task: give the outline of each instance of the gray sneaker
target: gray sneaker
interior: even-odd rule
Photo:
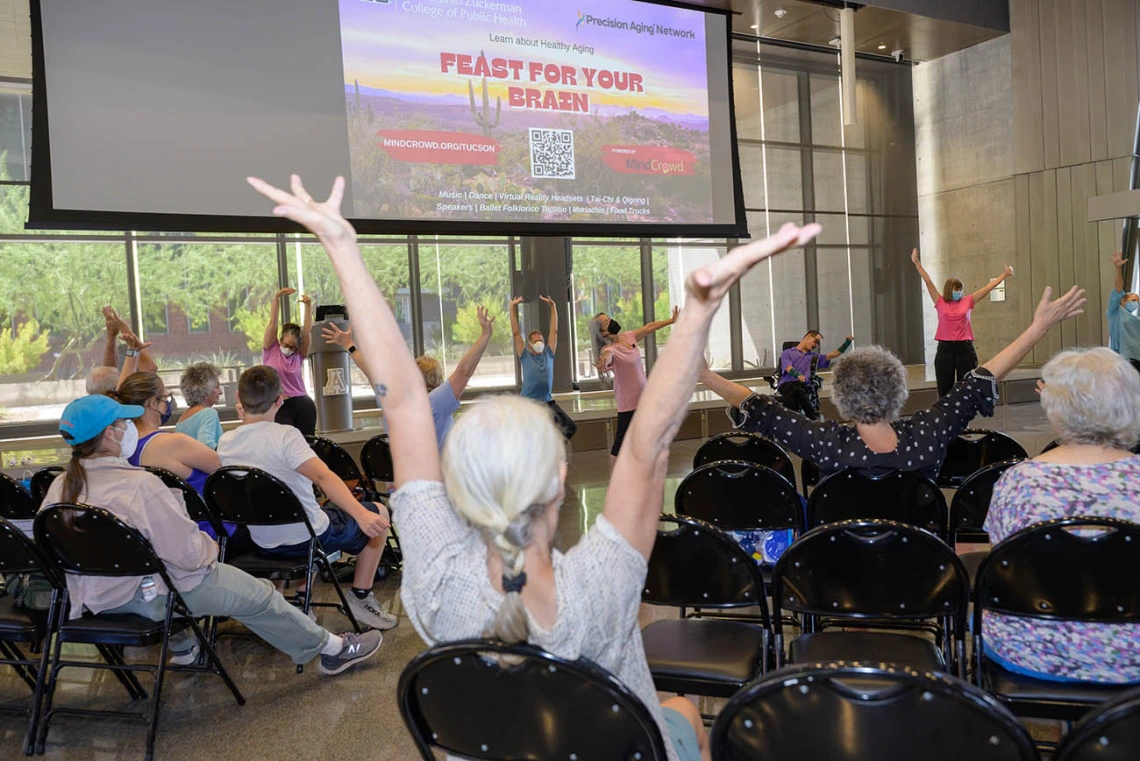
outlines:
[[[334,655],[322,655],[320,659],[319,670],[322,675],[334,675],[339,674],[366,660],[376,654],[380,649],[383,639],[382,634],[378,631],[372,630],[361,634],[347,633],[340,635],[344,640],[344,645],[340,652]]]
[[[390,613],[385,612],[373,593],[369,593],[364,599],[360,599],[350,590],[346,595],[350,609],[356,619],[362,626],[383,630],[389,630],[397,625],[398,618]]]

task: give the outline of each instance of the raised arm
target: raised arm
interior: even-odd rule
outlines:
[[[492,333],[492,325],[494,318],[489,316],[488,312],[481,304],[477,309],[477,318],[481,326],[480,336],[460,360],[448,380],[456,399],[460,399],[462,394],[475,372],[483,354],[489,343]]]
[[[548,297],[539,295],[540,300],[547,304],[550,309],[550,319],[547,338],[547,343],[552,355],[557,353],[558,335],[558,321],[557,306],[554,300]]]
[[[140,363],[141,356],[152,343],[143,343],[133,332],[127,331],[120,334],[120,338],[124,341],[128,348],[116,387],[117,389],[129,375],[140,371],[153,372],[149,370],[141,370]]]
[[[299,345],[300,352],[303,357],[307,357],[311,348],[311,330],[313,319],[312,301],[311,296],[306,294],[301,296],[299,300],[304,313],[303,321]]]
[[[107,305],[102,308],[102,313],[105,319],[106,338],[102,363],[103,366],[118,367],[117,342],[120,330],[120,319],[112,306]]]
[[[398,325],[387,303],[365,265],[355,241],[355,232],[339,211],[344,191],[344,177],[338,177],[326,202],[315,202],[304,189],[299,177],[292,175],[292,194],[254,178],[248,179],[251,185],[276,203],[273,213],[302,224],[317,236],[329,255],[358,333],[360,363],[373,385],[379,402],[383,409],[389,432],[397,487],[414,480],[441,481],[439,455],[434,426],[423,378],[408,350]]]
[[[686,280],[687,306],[677,320],[668,343],[651,374],[611,475],[604,508],[604,515],[644,557],[648,558],[655,540],[658,520],[663,500],[663,487],[669,448],[685,414],[701,365],[712,319],[723,298],[733,284],[759,261],[793,245],[802,245],[816,236],[821,228],[817,223],[800,228],[788,223],[775,236],[738,247],[714,263],[690,274]]]
[[[513,343],[516,359],[520,356],[525,348],[525,341],[521,333],[520,324],[518,314],[518,305],[523,301],[523,297],[513,297],[509,303],[508,310]]]
[[[936,304],[940,296],[939,292],[933,281],[921,263],[919,257],[918,249],[914,248],[911,255],[911,259],[914,264],[924,283],[933,302]]]
[[[829,363],[842,355],[853,344],[854,337],[850,335],[846,337],[846,338],[843,344],[835,350],[826,354],[825,358]]]
[[[1125,261],[1120,251],[1113,252],[1111,260],[1115,270],[1115,276],[1113,290],[1122,293],[1125,291],[1123,270],[1124,270]]]
[[[707,366],[702,369],[698,380],[716,394],[733,406],[738,407],[754,392],[750,389],[727,379],[711,370]]]
[[[1077,286],[1073,286],[1066,294],[1055,300],[1050,300],[1053,289],[1046,287],[1034,315],[1031,325],[1015,340],[995,356],[983,364],[981,369],[988,370],[998,381],[1006,376],[1047,333],[1050,328],[1065,320],[1082,313],[1086,300],[1084,296],[1085,291]]]
[[[1001,275],[991,280],[984,286],[971,295],[976,305],[997,286],[1009,277],[1013,275],[1013,268],[1007,265]]]
[[[280,304],[281,297],[290,295],[296,292],[293,288],[286,287],[278,290],[271,299],[270,310],[270,316],[263,337],[263,350],[267,350],[277,343],[278,327]]]
[[[678,320],[679,308],[675,306],[670,319],[651,322],[635,330],[634,332],[636,340],[640,341],[651,333],[668,326],[672,325]]]

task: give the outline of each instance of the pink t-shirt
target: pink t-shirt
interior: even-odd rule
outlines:
[[[619,340],[611,345],[612,368],[614,376],[614,392],[618,412],[626,412],[635,410],[646,383],[645,367],[632,330],[619,334]]]
[[[289,398],[306,395],[302,374],[303,370],[304,355],[298,351],[291,356],[287,357],[283,354],[279,343],[275,342],[269,349],[263,349],[263,364],[273,368],[277,371],[281,379],[283,392],[286,398]]]
[[[972,295],[966,294],[959,302],[947,301],[939,296],[935,306],[938,317],[938,324],[935,339],[941,341],[974,341],[970,317],[975,303]]]

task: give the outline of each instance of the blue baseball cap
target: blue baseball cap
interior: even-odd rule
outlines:
[[[142,416],[145,412],[144,407],[137,405],[124,405],[104,395],[88,395],[75,400],[67,405],[60,419],[59,432],[68,444],[73,445],[81,444],[95,438],[106,428],[119,419],[134,419]]]

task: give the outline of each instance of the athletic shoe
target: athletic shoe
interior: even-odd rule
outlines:
[[[344,641],[344,645],[339,653],[332,655],[321,655],[319,669],[323,675],[335,675],[349,669],[375,655],[380,649],[383,640],[381,632],[372,630],[361,634],[347,633],[340,635]]]
[[[384,611],[382,607],[371,592],[363,599],[357,598],[356,593],[350,590],[346,596],[351,611],[356,619],[363,626],[383,630],[388,630],[396,626],[398,621],[397,617]]]
[[[199,656],[200,648],[196,640],[192,642],[191,647],[187,650],[170,653],[169,664],[180,666],[187,666],[193,664]]]

